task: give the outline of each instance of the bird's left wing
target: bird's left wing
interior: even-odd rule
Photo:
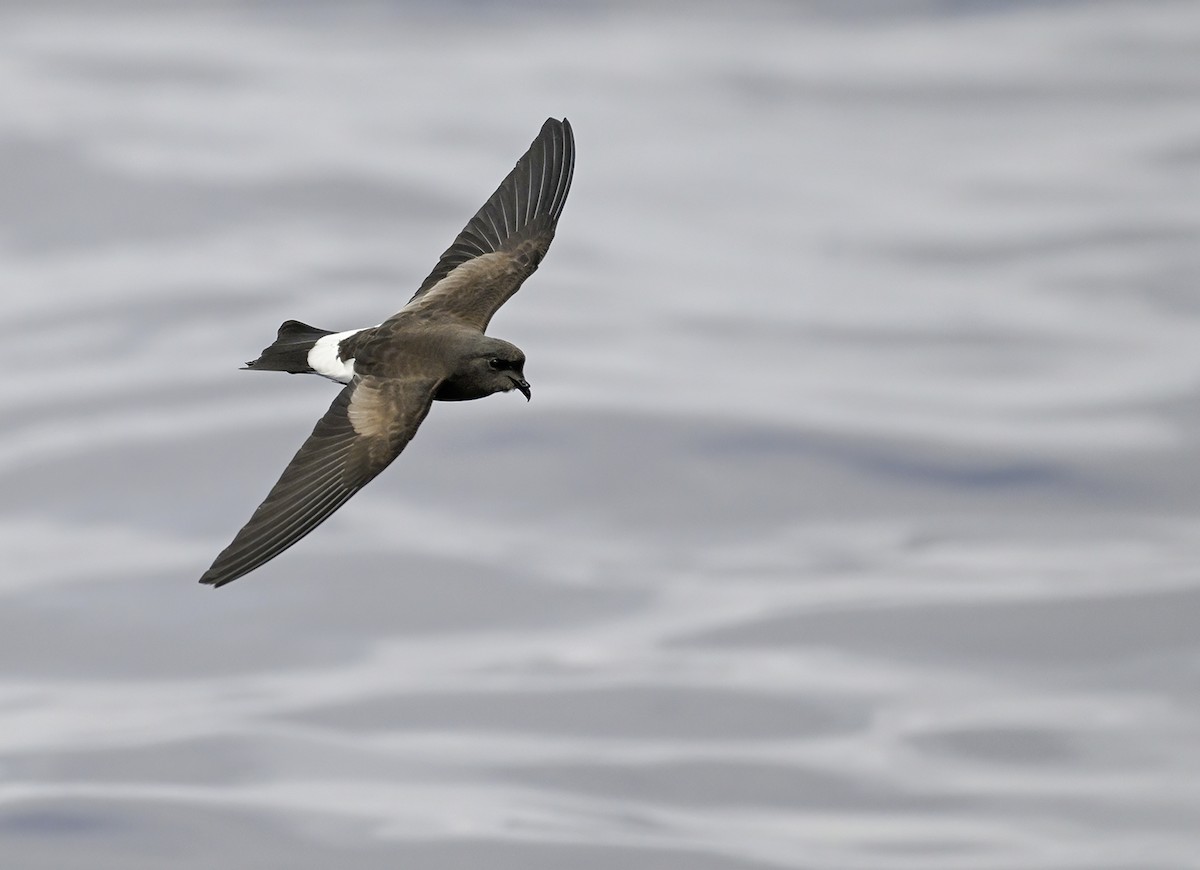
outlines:
[[[272,559],[314,529],[396,458],[413,436],[429,410],[440,379],[429,377],[387,378],[369,376],[356,378],[339,394],[258,509],[199,581],[216,587],[231,582]]]
[[[570,123],[549,118],[525,154],[449,247],[404,310],[418,310],[436,317],[450,317],[483,331],[498,308],[518,290],[524,280],[535,271],[549,247],[571,185],[575,156],[574,139]]]

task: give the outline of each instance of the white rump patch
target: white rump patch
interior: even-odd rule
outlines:
[[[341,341],[363,330],[355,329],[325,336],[317,340],[307,355],[307,362],[316,373],[340,383],[348,384],[354,375],[354,359],[342,360],[339,356],[339,349]]]

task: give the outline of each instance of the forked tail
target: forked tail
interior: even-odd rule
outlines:
[[[312,367],[309,360],[309,353],[318,340],[334,332],[320,329],[295,320],[287,320],[280,326],[277,338],[271,345],[263,349],[260,356],[255,360],[247,362],[243,368],[268,371],[281,371],[291,373],[310,373],[321,374]]]

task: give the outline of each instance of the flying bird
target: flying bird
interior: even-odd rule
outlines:
[[[281,324],[276,340],[245,368],[321,375],[345,385],[253,515],[199,580],[218,588],[261,566],[308,534],[392,462],[413,437],[435,400],[462,401],[517,389],[528,401],[532,392],[524,374],[525,354],[510,342],[484,335],[491,317],[536,269],[549,248],[571,184],[575,158],[573,133],[567,120],[548,119],[525,154],[448,248],[404,308],[377,326],[340,332],[319,329],[292,319]]]

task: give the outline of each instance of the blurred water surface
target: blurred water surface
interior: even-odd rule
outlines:
[[[325,867],[973,870],[1200,868],[1200,414],[1200,5],[1187,2],[828,2],[781,4],[94,4],[49,2],[0,6],[0,310],[4,339],[0,457],[0,850],[5,868]],[[575,184],[552,252],[490,330],[524,347],[536,397],[437,406],[404,457],[315,534],[255,574],[215,593],[195,581],[260,499],[335,392],[327,381],[237,371],[291,316],[335,330],[373,324],[399,307],[550,114],[572,119],[580,148]]]

